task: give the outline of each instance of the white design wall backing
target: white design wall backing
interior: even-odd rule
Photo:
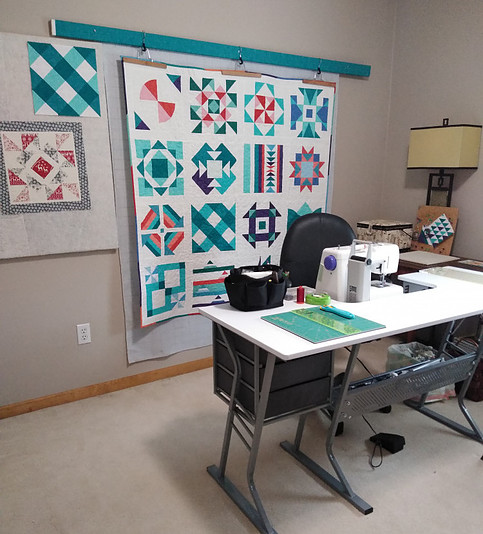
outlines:
[[[111,150],[107,118],[107,107],[103,76],[102,45],[80,46],[78,42],[52,38],[32,38],[22,35],[0,33],[0,72],[9,74],[0,78],[0,259],[5,259],[115,249],[119,248],[115,210]],[[58,69],[71,83],[71,90],[67,92],[57,73]],[[55,68],[40,70],[40,63],[47,61],[55,62]],[[55,108],[55,115],[39,117],[37,112]],[[43,74],[52,85],[48,90],[39,73]],[[58,91],[64,95],[64,105],[59,101]],[[44,104],[39,108],[41,95]]]

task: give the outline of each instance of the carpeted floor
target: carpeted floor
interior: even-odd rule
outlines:
[[[0,534],[171,534],[184,533],[231,534],[256,533],[255,529],[206,472],[207,465],[218,463],[226,413],[226,405],[213,395],[211,369],[193,373],[0,421]],[[371,413],[366,417],[377,432],[390,432],[404,435],[407,445],[397,454],[384,453],[382,466],[374,470],[368,463],[374,447],[368,440],[372,432],[362,418],[355,418],[345,425],[344,434],[336,438],[335,453],[353,489],[374,507],[374,513],[364,516],[310,475],[279,447],[280,441],[293,439],[297,420],[292,418],[265,427],[255,479],[270,519],[279,534],[346,533],[441,534],[451,533],[480,534],[483,528],[483,447],[402,405],[394,405],[391,414]],[[328,421],[317,412],[309,416],[301,448],[325,467],[324,442]],[[232,444],[227,473],[235,483],[244,484],[244,468],[247,452],[235,435]],[[448,416],[459,415],[456,398],[436,404],[437,409]],[[479,425],[483,428],[483,404],[468,401],[467,405]],[[371,344],[362,350],[379,354],[379,367],[387,347]],[[376,356],[362,359],[369,365],[377,361]]]

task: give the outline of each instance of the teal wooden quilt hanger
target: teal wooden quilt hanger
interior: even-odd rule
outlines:
[[[370,77],[371,65],[345,62],[249,48],[243,48],[243,59],[241,55],[241,48],[236,46],[162,35],[108,27],[51,19],[51,36],[96,42],[138,47],[142,44],[146,48],[205,56],[222,58],[245,62],[250,62],[332,73],[349,76],[362,77]]]

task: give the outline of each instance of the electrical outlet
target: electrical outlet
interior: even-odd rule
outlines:
[[[91,342],[91,338],[90,323],[86,323],[84,324],[79,324],[76,326],[77,330],[77,336],[78,344],[84,344],[89,343]]]

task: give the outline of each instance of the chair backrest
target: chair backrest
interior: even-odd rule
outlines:
[[[325,213],[311,213],[300,217],[295,220],[288,230],[283,243],[280,260],[280,264],[283,269],[290,272],[289,277],[293,286],[303,285],[315,288],[322,251],[326,248],[351,244],[356,235],[350,225],[343,219],[336,215]]]

